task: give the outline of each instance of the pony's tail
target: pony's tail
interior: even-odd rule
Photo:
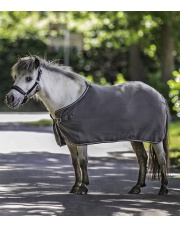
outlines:
[[[160,166],[157,159],[154,149],[152,145],[153,144],[150,144],[149,151],[149,162],[148,169],[150,176],[152,180],[159,179],[160,179]],[[163,140],[163,147],[165,152],[166,166],[166,171],[168,174],[169,164],[169,138],[168,134],[169,128],[170,115],[168,107],[166,103],[167,109],[166,126],[166,130],[164,139]]]
[[[160,166],[158,162],[157,157],[156,155],[153,147],[151,143],[150,145],[149,150],[149,156],[148,171],[149,175],[152,180],[159,179],[160,179]]]

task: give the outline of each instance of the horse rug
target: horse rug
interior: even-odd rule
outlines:
[[[84,145],[109,142],[124,141],[136,141],[158,143],[164,139],[166,131],[167,107],[164,97],[153,88],[141,82],[126,82],[122,84],[111,86],[101,86],[87,82],[87,88],[80,98],[70,105],[56,111],[55,114],[56,118],[53,125],[56,142],[61,146],[65,145],[66,139],[70,144],[80,145]]]

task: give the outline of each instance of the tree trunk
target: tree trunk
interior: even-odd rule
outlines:
[[[168,80],[172,78],[172,71],[173,71],[175,67],[174,64],[174,58],[172,52],[173,54],[174,46],[174,40],[171,34],[171,30],[170,25],[169,25],[165,23],[162,26],[162,49],[161,64],[162,62],[161,69],[161,74],[162,72],[161,80],[162,82],[167,83]]]
[[[138,44],[132,44],[129,49],[129,74],[130,80],[135,81],[145,81],[145,70],[143,64],[142,58],[140,54],[140,50],[138,46]]]

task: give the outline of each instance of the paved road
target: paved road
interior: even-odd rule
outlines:
[[[89,194],[84,196],[80,195],[69,194],[69,191],[74,182],[74,175],[69,154],[66,147],[59,148],[55,143],[51,127],[39,130],[38,131],[34,128],[20,128],[16,125],[12,125],[5,128],[5,126],[1,127],[0,135],[1,141],[0,168],[0,216],[19,215],[34,215],[77,216],[158,216],[180,216],[180,170],[171,167],[169,179],[169,194],[166,196],[157,196],[160,185],[158,181],[147,180],[147,187],[143,188],[141,195],[129,195],[128,192],[135,183],[138,175],[138,165],[130,146],[129,142],[95,145],[89,146],[89,173],[90,179]]]

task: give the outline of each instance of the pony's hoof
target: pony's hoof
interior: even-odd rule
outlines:
[[[70,193],[78,194],[79,192],[79,186],[73,186],[71,190],[70,189]]]
[[[79,189],[78,194],[83,195],[87,194],[88,193],[88,189],[84,186],[80,186]]]
[[[138,187],[133,187],[129,192],[129,194],[139,194],[141,191],[142,190]]]
[[[161,188],[158,194],[159,195],[167,195],[168,193],[168,189],[166,188]]]

